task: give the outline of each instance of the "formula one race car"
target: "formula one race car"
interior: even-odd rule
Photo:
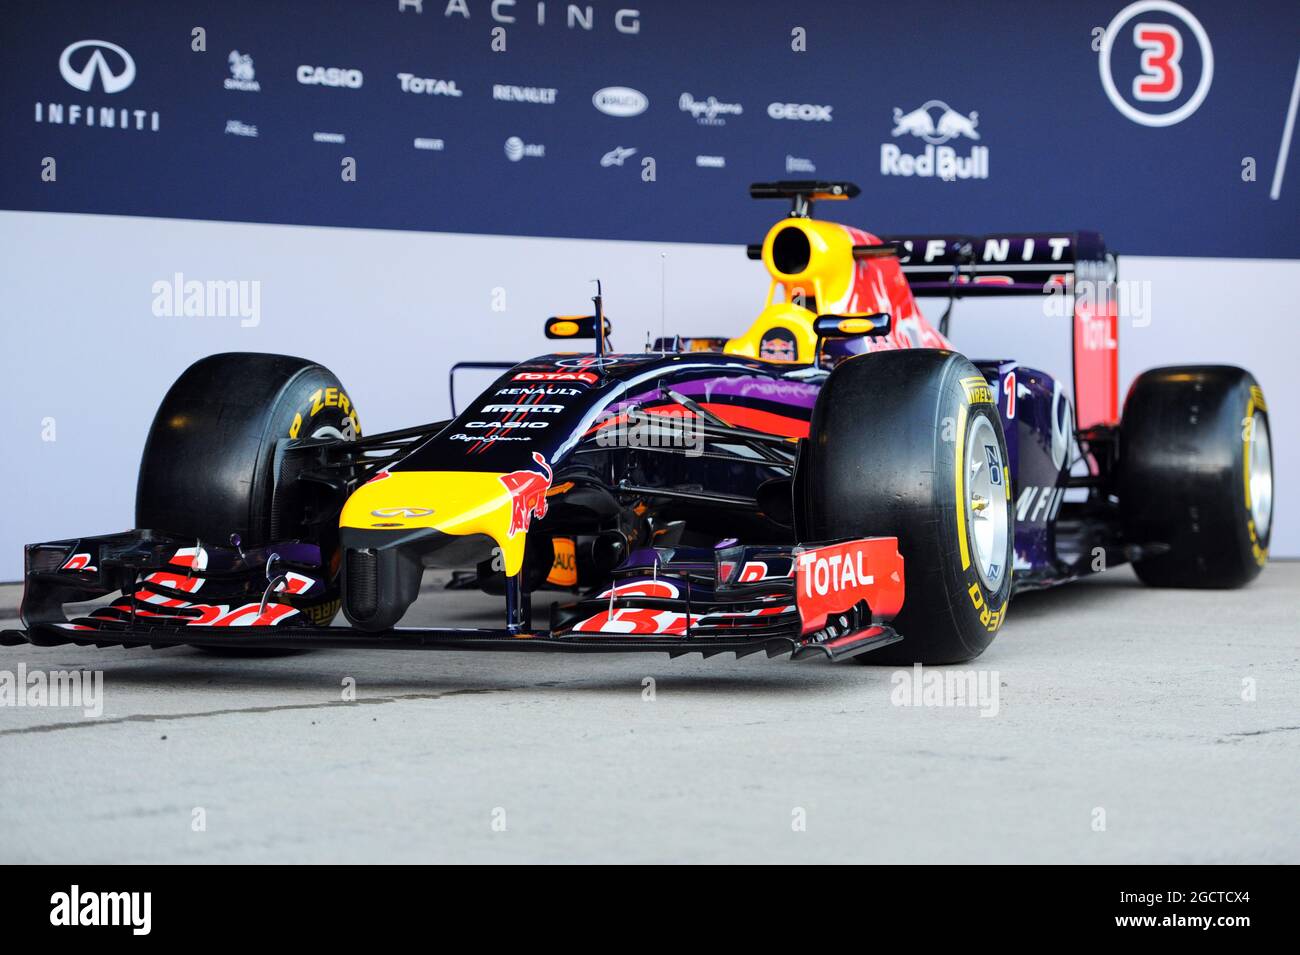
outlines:
[[[784,653],[890,662],[963,662],[983,652],[1000,628],[1013,592],[1058,584],[1127,560],[1149,585],[1232,588],[1254,579],[1267,559],[1272,501],[1270,434],[1265,396],[1249,372],[1229,366],[1162,367],[1139,376],[1119,417],[1115,259],[1092,232],[882,237],[811,217],[813,202],[855,197],[852,183],[795,181],[752,185],[753,197],[791,200],[793,210],[747,251],[771,273],[766,305],[739,337],[660,340],[644,353],[613,353],[598,288],[593,314],[549,319],[551,339],[595,339],[593,352],[552,354],[504,367],[489,388],[454,420],[362,438],[354,402],[334,374],[308,360],[263,354],[224,354],[202,359],[183,373],[161,403],[142,457],[134,531],[27,546],[22,630],[2,633],[3,643],[291,648],[310,647]],[[1010,360],[968,361],[919,313],[916,298],[1058,294],[1074,324],[1074,403],[1054,377]],[[399,628],[429,566],[457,570],[506,602],[500,630]],[[531,593],[561,590],[544,627],[533,623]],[[63,605],[98,600],[103,604],[68,620]],[[351,627],[329,626],[340,608]]]

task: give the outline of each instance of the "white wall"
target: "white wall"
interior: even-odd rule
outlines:
[[[760,306],[767,285],[760,267],[735,246],[515,238],[0,211],[0,423],[4,427],[3,517],[0,521],[0,581],[20,578],[22,543],[131,527],[138,456],[157,403],[174,378],[191,362],[214,351],[277,351],[317,359],[338,373],[357,402],[367,433],[438,419],[447,414],[447,369],[456,360],[521,358],[550,350],[541,332],[543,316],[588,309],[592,278],[601,277],[618,347],[639,351],[648,332],[659,334],[663,302],[668,333],[731,334],[744,327]],[[1252,368],[1265,389],[1273,416],[1277,483],[1283,489],[1273,546],[1274,555],[1300,555],[1300,523],[1289,508],[1286,490],[1300,480],[1300,453],[1292,437],[1300,400],[1294,295],[1300,284],[1300,261],[1122,258],[1121,277],[1150,283],[1151,324],[1121,329],[1122,387],[1143,367],[1180,362],[1228,362]],[[1037,301],[959,302],[952,327],[956,344],[975,357],[1015,357],[1069,377],[1069,331],[1066,322],[1045,318]],[[161,318],[153,315],[153,284],[180,271],[187,279],[260,281],[261,324],[245,329],[237,318]],[[46,418],[54,419],[56,441],[42,440]],[[506,310],[492,310],[495,288],[504,290]]]

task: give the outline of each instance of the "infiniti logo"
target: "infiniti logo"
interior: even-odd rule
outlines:
[[[122,47],[107,41],[93,39],[75,42],[64,49],[59,61],[60,74],[73,87],[86,92],[91,90],[95,75],[98,75],[104,92],[108,94],[118,93],[130,86],[135,77],[136,69],[133,59]],[[80,70],[73,69],[72,61],[73,53],[85,47],[92,47],[93,51]],[[122,61],[121,71],[115,73],[110,67],[104,51],[109,51]]]
[[[375,509],[371,512],[373,516],[389,518],[401,517],[410,519],[429,516],[434,513],[433,509],[413,507],[391,507]]]

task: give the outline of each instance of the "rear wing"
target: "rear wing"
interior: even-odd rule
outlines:
[[[1109,283],[1114,281],[1115,257],[1107,252],[1100,232],[1068,232],[1064,233],[1003,233],[980,236],[946,235],[895,235],[883,237],[882,242],[897,243],[901,267],[916,297],[965,297],[983,295],[1018,295],[1041,294],[1060,288],[1071,289],[1077,280]]]
[[[1117,256],[1107,251],[1101,233],[1081,231],[1054,233],[1004,233],[979,236],[941,235],[897,235],[882,237],[882,243],[895,245],[902,270],[915,297],[1054,296],[1044,303],[1044,314],[1073,314],[1073,372],[1077,427],[1081,429],[1118,424],[1118,347]],[[1071,300],[1067,310],[1062,307],[1067,294]]]

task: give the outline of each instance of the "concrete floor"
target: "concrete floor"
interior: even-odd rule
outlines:
[[[1018,862],[1300,862],[1300,563],[1275,563],[1250,588],[1235,593],[1145,590],[1126,568],[1059,591],[1017,598],[1003,632],[975,666],[1000,688],[996,717],[973,708],[895,706],[891,668],[730,658],[513,654],[320,652],[268,659],[216,658],[192,651],[0,648],[0,670],[85,668],[103,670],[105,706],[99,719],[68,709],[0,706],[0,862],[312,862],[703,861]],[[406,622],[448,625],[494,622],[498,604],[482,595],[430,591]],[[14,587],[0,588],[0,609],[17,604]],[[348,677],[356,680],[356,703],[340,698]]]

